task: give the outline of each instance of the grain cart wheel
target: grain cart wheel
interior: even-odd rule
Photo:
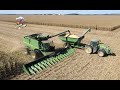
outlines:
[[[30,50],[27,48],[25,48],[25,52],[23,52],[27,55],[29,55],[30,54]]]
[[[98,56],[103,57],[107,54],[106,53],[104,49],[100,49],[102,50],[98,50]]]
[[[85,52],[89,54],[93,53],[93,49],[92,46],[88,45],[86,45],[85,48]]]
[[[35,51],[31,51],[31,55],[34,60],[35,60],[43,56],[45,56],[38,50],[33,50]]]

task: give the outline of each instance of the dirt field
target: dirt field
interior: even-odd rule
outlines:
[[[89,43],[89,41],[93,38],[97,38],[99,39],[106,44],[110,46],[112,50],[116,55],[117,56],[100,57],[98,55],[94,54],[91,55],[87,54],[83,51],[78,49],[76,52],[76,54],[69,58],[57,64],[51,68],[49,68],[46,70],[36,75],[29,76],[24,73],[20,73],[16,75],[10,76],[12,77],[8,79],[15,80],[46,80],[44,79],[51,80],[64,80],[68,79],[73,80],[79,79],[80,80],[86,79],[87,80],[91,80],[98,79],[96,80],[111,79],[120,79],[120,58],[120,46],[119,48],[120,40],[120,29],[118,29],[114,31],[99,31],[93,30],[89,33],[88,33],[83,41],[83,43]],[[24,55],[22,50],[23,50],[24,47],[22,41],[23,36],[35,33],[42,33],[55,34],[66,30],[70,30],[73,34],[81,34],[83,33],[85,29],[71,28],[65,27],[47,26],[31,24],[28,24],[28,27],[24,28],[25,29],[19,30],[15,29],[15,24],[11,22],[6,22],[0,21],[0,51],[7,53],[8,55],[12,53],[13,53],[12,57],[15,57],[22,66],[23,64],[31,61],[32,60],[31,57]],[[61,45],[62,42],[57,38],[53,38],[53,39],[57,45]]]
[[[59,26],[70,27],[85,28],[90,28],[100,30],[114,30],[113,27],[116,28],[116,27],[120,27],[119,20],[120,22],[120,16],[118,15],[77,15],[79,16],[74,15],[70,16],[72,15],[59,15],[61,16],[57,15],[21,15],[25,17],[25,21],[28,23],[38,24],[53,25]],[[0,20],[5,21],[10,21],[15,22],[15,18],[19,16],[20,15],[0,15]]]
[[[61,16],[57,15],[21,15],[24,16],[26,21],[29,22],[34,22],[32,23],[36,22],[41,23],[41,22],[46,23],[54,23],[63,24],[61,23],[66,24],[70,24],[70,25],[74,24],[78,25],[81,24],[88,25],[92,25],[107,26],[114,26],[119,25],[120,16],[118,15],[78,15],[80,16],[72,15],[59,15]],[[15,21],[15,18],[19,16],[20,15],[0,15],[0,20],[11,21]]]

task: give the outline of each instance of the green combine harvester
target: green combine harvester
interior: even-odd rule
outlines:
[[[26,52],[24,53],[31,55],[33,58],[35,60],[27,64],[23,65],[23,69],[26,73],[30,75],[33,74],[34,74],[43,70],[47,68],[48,67],[50,67],[55,64],[61,61],[62,59],[63,61],[65,57],[66,58],[74,54],[75,53],[75,49],[73,48],[55,48],[55,46],[53,42],[54,41],[48,40],[51,38],[57,36],[62,36],[63,34],[70,33],[70,31],[68,30],[66,31],[65,31],[61,33],[50,36],[50,35],[37,34],[33,34],[28,36],[26,36],[23,38],[23,42],[26,48]]]
[[[73,36],[69,30],[53,35],[46,35],[39,33],[41,34],[34,34],[26,36],[23,38],[23,42],[26,48],[26,52],[24,53],[31,55],[33,58],[35,60],[27,64],[23,65],[23,69],[26,73],[30,75],[35,74],[44,70],[49,67],[51,67],[64,59],[69,57],[75,53],[75,48],[82,49],[86,51],[86,53],[88,53],[90,54],[98,52],[99,56],[104,56],[110,54],[112,54],[111,50],[106,46],[103,44],[98,43],[98,41],[97,40],[93,40],[90,42],[90,46],[89,44],[84,44],[80,42],[85,38],[85,35],[92,30],[90,29],[86,30],[81,36],[74,35]],[[50,40],[50,38],[56,37],[54,36],[58,36],[60,40],[62,40],[64,43],[63,48],[56,48],[53,41]],[[104,54],[101,52],[104,51]],[[97,43],[96,45],[94,44]]]
[[[70,31],[68,30],[66,31],[65,31],[61,33],[53,35],[49,36],[51,35],[46,35],[39,33],[41,34],[34,34],[27,36],[26,35],[23,39],[23,42],[26,48],[25,54],[29,54],[34,58],[32,59],[36,59],[35,60],[40,58],[41,57],[47,56],[48,55],[56,51],[56,50],[59,51],[57,50],[61,51],[60,50],[59,48],[55,49],[55,47],[54,42],[49,39],[57,36],[62,35],[66,33],[70,33]]]

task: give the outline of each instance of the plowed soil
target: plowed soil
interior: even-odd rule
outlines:
[[[85,36],[85,39],[81,42],[85,43],[89,43],[90,40],[94,38],[98,38],[99,39],[106,44],[109,45],[112,50],[116,55],[117,56],[100,57],[96,54],[90,54],[92,55],[87,54],[82,50],[78,49],[76,52],[76,54],[65,60],[57,64],[51,68],[49,68],[46,70],[36,75],[29,76],[22,72],[18,75],[17,73],[14,77],[12,77],[8,79],[15,80],[46,80],[44,79],[51,80],[68,80],[66,79],[74,80],[78,79],[83,80],[81,79],[91,80],[98,79],[96,80],[111,79],[120,79],[120,46],[119,48],[120,42],[120,29],[118,29],[114,31],[99,31],[93,30]],[[23,47],[22,38],[26,35],[32,34],[35,33],[46,33],[51,35],[54,34],[67,30],[70,30],[72,34],[74,34],[78,35],[82,34],[85,30],[76,28],[60,27],[52,26],[45,26],[41,25],[29,24],[28,25],[26,28],[19,30],[15,29],[15,24],[11,22],[6,22],[0,21],[0,51],[5,51],[3,52],[10,53],[17,52],[20,54],[18,55],[14,54],[16,58],[19,58],[18,61],[19,62],[23,64],[27,63],[33,60],[32,59],[32,58],[23,54],[22,55],[24,46]],[[54,40],[54,41],[56,45],[61,46],[62,44],[62,42],[56,37],[51,39]]]

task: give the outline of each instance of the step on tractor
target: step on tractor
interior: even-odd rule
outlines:
[[[33,57],[34,61],[31,62],[24,65],[23,64],[23,69],[26,73],[30,75],[35,74],[44,70],[47,68],[52,66],[65,59],[66,58],[70,57],[70,56],[75,54],[75,52],[76,48],[81,49],[86,51],[86,53],[92,54],[97,52],[99,56],[104,56],[112,53],[110,49],[105,45],[101,43],[97,40],[91,40],[90,44],[84,44],[80,42],[85,38],[85,35],[92,30],[90,29],[86,30],[81,36],[79,36],[72,34],[71,33],[69,30],[53,35],[45,35],[41,33],[37,34],[34,34],[26,36],[23,38],[23,42],[26,48],[26,50],[25,54],[31,55]],[[58,36],[60,40],[62,40],[64,43],[63,47],[60,48],[56,48],[53,41],[49,39],[54,37]]]

